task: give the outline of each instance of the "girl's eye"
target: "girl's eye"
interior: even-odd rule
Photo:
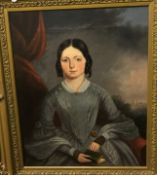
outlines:
[[[78,58],[80,57],[76,58],[76,59],[78,62],[82,61],[82,58]]]
[[[64,62],[68,62],[68,58],[62,58],[61,61]]]

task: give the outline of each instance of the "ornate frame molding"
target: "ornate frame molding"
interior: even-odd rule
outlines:
[[[5,164],[0,162],[0,174],[7,175],[7,174],[26,175],[56,175],[67,175],[65,174],[76,175],[80,174],[89,175],[95,174],[104,175],[124,175],[122,174],[131,175],[156,175],[157,173],[157,118],[157,1],[155,0],[46,0],[48,1],[40,0],[19,0],[15,3],[13,3],[8,0],[3,0],[0,3],[0,65],[0,81],[4,84],[0,86],[0,95],[5,98],[0,98],[0,107],[4,116],[0,119],[2,129],[2,133],[1,135],[3,143],[3,148],[2,152],[5,158]],[[148,168],[125,168],[120,169],[118,168],[100,168],[96,169],[90,168],[85,169],[73,168],[60,168],[62,169],[54,168],[41,167],[37,168],[23,167],[21,159],[21,149],[18,140],[20,136],[18,120],[16,116],[18,115],[16,103],[16,95],[14,91],[15,86],[13,80],[14,79],[13,66],[10,61],[12,57],[11,51],[11,47],[9,44],[9,33],[6,27],[9,23],[6,17],[8,11],[20,9],[24,10],[29,9],[55,9],[56,7],[61,9],[66,8],[79,8],[85,6],[89,8],[95,7],[99,7],[128,6],[139,6],[148,5],[152,11],[153,18],[150,27],[151,34],[150,39],[151,44],[150,51],[150,55],[152,56],[151,71],[152,72],[150,76],[152,85],[149,86],[152,88],[151,98],[151,108],[150,110],[152,114],[151,120],[149,126],[151,126],[151,135],[150,133],[151,141],[151,162]],[[8,138],[5,138],[5,132],[7,136],[8,134]]]

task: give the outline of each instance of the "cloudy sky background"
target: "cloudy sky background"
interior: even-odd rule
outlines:
[[[90,80],[100,85],[109,91],[111,95],[118,95],[125,101],[129,103],[139,102],[146,103],[147,89],[147,52],[148,32],[147,34],[148,14],[147,7],[128,7],[126,8],[114,8],[73,10],[62,10],[44,11],[44,16],[47,35],[47,50],[40,62],[33,62],[36,68],[47,85],[50,90],[54,86],[61,80],[56,75],[55,68],[56,52],[58,47],[61,42],[68,38],[79,38],[85,41],[89,48],[90,53],[93,59],[93,72]]]

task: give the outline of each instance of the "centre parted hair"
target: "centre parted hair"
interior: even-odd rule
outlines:
[[[81,51],[81,52],[86,60],[85,71],[85,73],[87,77],[91,77],[92,73],[92,67],[93,61],[91,57],[87,46],[84,41],[83,41],[79,39],[68,39],[64,41],[59,45],[57,52],[56,68],[57,76],[59,77],[63,77],[63,72],[61,67],[61,63],[60,61],[62,53],[65,49],[71,46]]]

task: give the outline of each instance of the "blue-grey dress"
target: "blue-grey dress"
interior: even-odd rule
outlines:
[[[133,166],[138,165],[138,161],[130,149],[126,142],[135,138],[138,137],[139,133],[137,128],[132,120],[122,115],[120,111],[118,111],[110,96],[106,90],[91,82],[86,79],[79,91],[81,92],[73,92],[68,88],[64,82],[59,84],[48,93],[42,105],[41,109],[41,113],[40,120],[36,124],[33,135],[33,141],[30,143],[25,145],[25,149],[28,155],[34,159],[27,164],[35,165],[58,166],[78,166],[85,165],[78,162],[73,157],[74,152],[77,150],[84,152],[88,148],[90,143],[96,139],[97,137],[102,136],[105,138],[105,142],[101,145],[100,150],[106,159],[107,161],[104,163],[98,165],[107,166]],[[57,114],[62,124],[58,127],[54,125],[54,114]],[[95,131],[96,136],[90,135],[91,131]],[[86,165],[94,165],[96,164],[92,163]]]

